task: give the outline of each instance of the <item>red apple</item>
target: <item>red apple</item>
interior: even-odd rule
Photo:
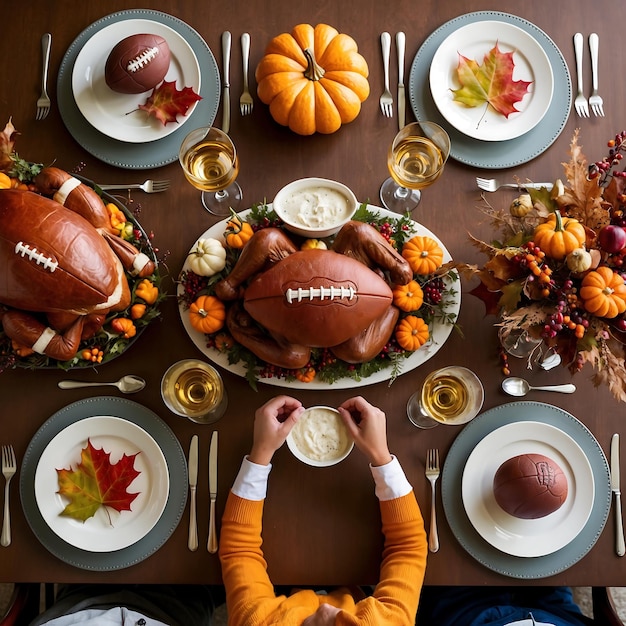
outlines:
[[[621,226],[610,224],[601,229],[598,235],[598,241],[601,248],[607,252],[611,253],[615,253],[623,249],[626,245],[626,230]]]

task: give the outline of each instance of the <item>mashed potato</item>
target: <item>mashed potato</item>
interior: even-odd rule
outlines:
[[[314,407],[306,410],[291,431],[293,441],[300,453],[310,459],[321,462],[329,462],[340,458],[346,454],[352,444],[349,434],[337,410],[324,407]]]

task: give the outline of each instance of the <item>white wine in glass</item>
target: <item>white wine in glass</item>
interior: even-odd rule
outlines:
[[[193,186],[202,191],[202,204],[210,213],[220,216],[229,216],[231,209],[237,211],[242,199],[242,191],[236,180],[239,170],[239,162],[234,144],[228,135],[219,129],[213,127],[197,128],[188,134],[182,142],[179,152],[179,160],[186,178]]]
[[[439,424],[454,425],[464,424],[474,418],[482,407],[484,399],[484,390],[482,384],[476,375],[470,370],[460,366],[448,366],[430,373],[425,380],[421,390],[414,393],[409,399],[407,406],[407,413],[410,421],[419,428],[430,428]]]
[[[450,138],[442,127],[432,122],[416,122],[407,125],[396,135],[389,149],[387,163],[391,177],[385,180],[380,190],[381,201],[387,209],[400,213],[410,212],[417,207],[421,197],[420,189],[428,186],[437,180],[442,173],[450,151]]]

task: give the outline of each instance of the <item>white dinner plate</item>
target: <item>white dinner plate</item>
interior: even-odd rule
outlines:
[[[125,419],[109,416],[93,416],[73,423],[59,432],[46,446],[37,464],[34,485],[37,505],[44,520],[55,534],[72,546],[91,552],[108,552],[126,548],[146,536],[159,520],[167,502],[169,491],[169,475],[166,460],[158,444],[143,428]],[[57,469],[75,469],[80,461],[82,449],[86,447],[88,438],[94,447],[103,449],[111,454],[110,461],[116,464],[124,453],[130,455],[137,453],[134,466],[140,473],[128,487],[128,493],[139,493],[131,505],[131,510],[118,512],[108,507],[100,507],[94,516],[83,522],[60,514],[68,503],[67,499],[57,493],[59,488]]]
[[[355,380],[349,377],[341,378],[331,384],[314,380],[308,383],[297,380],[288,380],[276,377],[260,378],[259,381],[273,386],[315,390],[332,388],[336,389],[355,388],[390,380],[393,365],[389,366],[372,374],[368,377]],[[228,354],[207,346],[206,336],[193,328],[189,320],[189,311],[180,303],[179,311],[184,328],[196,347],[213,362],[228,371],[242,377],[246,376],[247,370],[242,362],[231,363]],[[444,344],[452,331],[454,324],[435,321],[432,328],[432,333],[427,343],[414,352],[400,363],[401,374],[413,370],[434,356]],[[412,222],[412,235],[428,236],[437,241],[444,253],[443,264],[453,259],[445,246],[434,233],[419,223]],[[223,241],[227,218],[213,225],[198,238],[190,250],[196,249],[199,239],[213,238]],[[458,281],[450,297],[451,301],[445,313],[454,320],[458,318],[461,302],[460,286]],[[367,211],[391,218],[399,218],[398,214],[376,206],[367,205]],[[180,272],[190,270],[188,256]],[[177,290],[179,297],[183,294],[183,288],[179,280]],[[247,210],[238,214],[244,219],[251,212]],[[272,205],[268,203],[270,210]]]
[[[434,102],[442,115],[452,126],[469,137],[485,141],[504,141],[516,138],[530,131],[541,121],[548,110],[552,99],[554,84],[552,68],[547,55],[536,39],[530,34],[517,26],[499,21],[478,21],[464,26],[451,33],[439,46],[433,58],[429,73],[430,87]],[[490,106],[484,105],[469,107],[455,101],[452,90],[461,87],[457,74],[457,69],[461,55],[481,65],[485,57],[496,44],[502,53],[513,53],[514,70],[513,81],[522,80],[531,82],[525,95],[515,106],[518,111],[506,117]]]
[[[159,120],[138,109],[139,104],[144,104],[152,92],[151,90],[140,94],[122,94],[114,91],[107,86],[104,76],[106,61],[112,48],[120,41],[130,35],[144,33],[159,35],[166,39],[171,53],[170,67],[165,77],[166,81],[175,81],[177,89],[181,90],[185,87],[192,87],[195,93],[200,94],[201,78],[199,64],[192,48],[182,36],[171,28],[156,21],[145,19],[130,19],[113,23],[97,32],[89,38],[78,54],[72,73],[72,89],[77,107],[88,122],[101,133],[111,138],[130,143],[144,143],[161,139],[178,129],[190,116],[197,103],[189,108],[186,115],[177,115],[177,121],[164,125]]]
[[[505,553],[520,557],[539,557],[556,552],[576,538],[589,519],[594,503],[594,480],[590,463],[579,445],[567,434],[557,427],[540,422],[527,421],[514,423],[497,428],[479,442],[467,459],[462,478],[462,499],[468,518],[478,533],[490,544]],[[507,513],[497,504],[493,491],[493,480],[496,472],[502,463],[511,458],[524,453],[545,455],[561,467],[567,479],[568,493],[565,501],[558,510],[544,517],[530,520],[517,518]]]

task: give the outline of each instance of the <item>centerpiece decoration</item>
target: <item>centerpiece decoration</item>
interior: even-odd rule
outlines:
[[[374,340],[365,334],[354,349],[347,349],[341,341],[328,347],[288,346],[284,354],[278,345],[270,354],[264,342],[272,336],[271,318],[267,329],[243,312],[240,288],[235,284],[234,297],[225,297],[230,290],[229,282],[242,272],[235,268],[243,254],[246,261],[257,254],[247,250],[263,234],[307,255],[308,251],[325,250],[323,254],[339,255],[341,234],[315,239],[290,233],[271,205],[259,204],[241,214],[233,213],[231,219],[225,221],[220,239],[201,238],[191,250],[180,276],[178,293],[181,314],[196,331],[203,334],[206,347],[227,355],[228,364],[243,364],[246,379],[254,389],[259,379],[275,378],[309,383],[313,381],[329,384],[344,378],[360,381],[382,370],[389,370],[390,383],[402,372],[402,362],[431,340],[433,324],[455,325],[457,314],[450,311],[456,295],[454,282],[459,278],[452,262],[443,264],[444,253],[437,241],[430,237],[417,235],[410,215],[395,216],[373,210],[366,204],[360,205],[349,224],[356,229],[372,229],[375,235],[406,264],[409,273],[402,285],[390,280],[393,271],[381,272],[380,277],[389,282],[391,316],[384,313],[386,334],[379,332]],[[248,295],[258,281],[245,278],[243,288]],[[234,338],[241,336],[241,341],[254,337],[248,348]],[[286,256],[278,264],[288,263],[290,257]],[[260,354],[269,354],[266,361]]]
[[[57,367],[64,369],[93,366],[109,361],[124,352],[147,325],[159,315],[159,304],[163,297],[160,272],[151,239],[125,205],[95,189],[63,170],[24,160],[15,152],[16,131],[10,119],[0,134],[0,234],[0,252],[6,275],[0,283],[0,370],[18,366],[34,368]]]
[[[618,401],[626,401],[626,372],[624,368],[626,333],[626,192],[626,172],[619,169],[626,147],[626,132],[621,132],[608,142],[608,154],[599,161],[589,163],[583,153],[576,130],[570,145],[570,161],[564,164],[565,183],[558,179],[552,189],[528,190],[504,208],[495,208],[484,199],[483,212],[490,218],[497,233],[497,240],[489,243],[472,237],[472,242],[490,258],[482,267],[466,266],[463,271],[479,277],[481,282],[471,293],[484,301],[487,313],[497,315],[500,338],[504,345],[508,338],[523,335],[534,346],[529,355],[528,367],[550,353],[560,355],[561,363],[573,373],[579,372],[589,362],[594,369],[593,381],[596,387],[605,383]]]

